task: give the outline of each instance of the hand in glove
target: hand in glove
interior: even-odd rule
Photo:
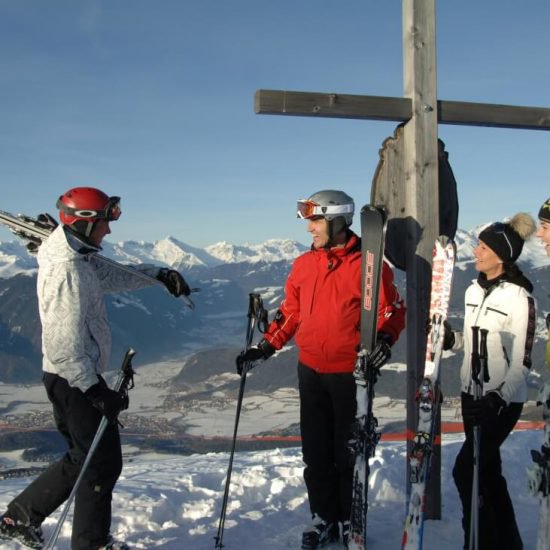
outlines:
[[[444,333],[442,347],[443,350],[451,350],[455,343],[455,336],[450,323],[446,320],[443,321]],[[428,317],[425,328],[426,336],[429,336],[432,329],[432,320]]]
[[[455,343],[455,335],[449,322],[446,319],[444,322],[444,334],[442,350],[448,350],[452,349]]]
[[[493,419],[497,417],[506,405],[506,402],[497,392],[493,391],[488,393],[478,400],[472,399],[463,400],[462,410],[464,421],[471,423],[474,425],[480,425],[485,421]]]
[[[156,278],[164,284],[169,292],[176,297],[183,295],[188,296],[191,294],[191,289],[178,271],[166,268],[161,268]]]
[[[84,394],[92,403],[94,407],[100,411],[103,416],[105,416],[110,424],[116,424],[120,411],[127,409],[129,405],[129,400],[127,395],[122,395],[116,391],[107,387],[104,381],[100,381],[86,390]]]
[[[380,332],[377,336],[377,342],[375,347],[369,356],[369,366],[374,368],[379,369],[391,358],[391,353],[392,337],[388,334],[384,332]]]
[[[264,339],[263,339],[255,346],[251,346],[248,350],[241,352],[236,359],[237,373],[241,376],[246,363],[253,363],[262,360],[266,360],[274,354],[276,350],[271,344]]]

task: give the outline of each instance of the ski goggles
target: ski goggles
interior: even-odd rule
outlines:
[[[68,215],[77,217],[83,219],[96,220],[103,219],[109,221],[114,221],[118,220],[121,214],[120,197],[114,196],[109,198],[108,202],[102,210],[82,209],[75,209],[64,204],[60,198],[57,202],[57,207]]]
[[[542,221],[546,222],[550,222],[550,199],[547,199],[540,209],[539,211],[538,218]]]
[[[322,206],[315,202],[307,199],[297,201],[297,217],[301,219],[309,219],[318,216],[323,217],[327,215],[349,214],[353,214],[354,210],[354,204],[334,205]]]

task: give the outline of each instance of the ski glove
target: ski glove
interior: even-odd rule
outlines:
[[[127,409],[129,405],[128,395],[122,395],[118,392],[107,387],[105,382],[102,380],[88,389],[83,393],[91,402],[95,408],[99,410],[103,416],[105,416],[110,424],[116,424],[120,412]]]
[[[188,296],[191,294],[191,290],[187,283],[179,272],[175,270],[166,268],[161,268],[156,278],[164,284],[169,292],[176,297],[183,295]]]
[[[496,418],[506,406],[506,403],[496,390],[488,393],[478,400],[472,399],[464,400],[462,406],[463,417],[465,422],[471,423],[474,425],[479,425],[489,420]]]
[[[452,349],[455,343],[455,335],[450,324],[447,320],[444,320],[444,334],[442,350],[448,350]]]
[[[369,366],[379,369],[391,358],[391,347],[393,340],[389,334],[384,332],[379,332],[377,336],[377,342],[375,347],[369,355]]]
[[[262,360],[266,360],[274,354],[276,350],[269,342],[263,339],[255,346],[251,346],[248,350],[241,352],[236,359],[237,373],[241,376],[246,363],[253,363]],[[250,368],[254,366],[253,364]]]

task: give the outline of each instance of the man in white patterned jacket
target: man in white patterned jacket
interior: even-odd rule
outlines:
[[[68,451],[60,460],[54,463],[10,503],[0,522],[0,538],[16,539],[32,548],[43,548],[41,523],[66,500],[70,494],[102,417],[106,417],[109,423],[88,467],[76,494],[71,544],[72,550],[124,549],[128,546],[110,536],[112,492],[122,469],[122,455],[117,419],[119,412],[128,406],[127,399],[108,387],[102,376],[108,364],[111,348],[111,336],[103,297],[105,293],[137,289],[155,284],[155,280],[133,275],[129,270],[122,270],[95,257],[105,236],[110,233],[109,223],[118,219],[121,213],[119,197],[110,197],[98,189],[77,186],[60,197],[57,203],[62,224],[56,227],[39,249],[37,258],[39,265],[37,289],[42,330],[43,382],[52,405],[56,426],[68,444]],[[189,295],[190,289],[181,275],[174,270],[152,266],[134,266],[161,281],[174,296]]]

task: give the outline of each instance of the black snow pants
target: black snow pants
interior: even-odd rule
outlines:
[[[58,429],[68,443],[68,450],[62,458],[51,465],[18,496],[8,506],[8,513],[20,520],[38,525],[67,500],[78,476],[102,417],[80,390],[69,386],[66,380],[54,374],[44,373],[44,383],[49,399],[52,403],[55,422]],[[95,550],[107,543],[110,528],[112,491],[122,469],[121,444],[117,425],[108,425],[88,467],[75,496],[71,546],[72,550]]]
[[[523,545],[516,521],[512,503],[502,471],[500,447],[512,430],[521,415],[523,403],[512,403],[498,415],[482,421],[480,433],[479,485],[480,504],[479,513],[479,550],[522,550]],[[453,471],[453,476],[463,506],[464,549],[469,547],[469,539],[473,470],[473,424],[464,422],[466,439],[457,456]],[[462,402],[473,399],[471,395],[462,393]]]
[[[355,418],[356,404],[355,382],[352,373],[332,374],[320,374],[299,362],[298,371],[300,398],[300,415],[303,459],[305,464],[304,476],[312,515],[317,514],[327,521],[347,521],[350,517],[354,460],[348,448],[351,426]]]

